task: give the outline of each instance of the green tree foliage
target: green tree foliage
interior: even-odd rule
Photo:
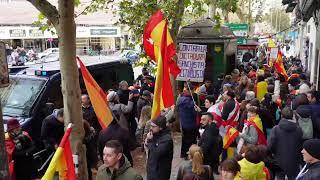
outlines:
[[[285,30],[290,27],[290,19],[287,13],[282,9],[272,9],[269,14],[266,14],[263,19],[270,24],[274,28],[274,32],[279,32]]]

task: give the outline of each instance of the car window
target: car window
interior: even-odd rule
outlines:
[[[21,116],[26,115],[29,113],[32,106],[42,89],[45,83],[45,79],[41,79],[21,78],[11,78],[10,80],[10,84],[9,86],[5,88],[0,90],[1,97],[3,108],[3,114],[14,115]]]

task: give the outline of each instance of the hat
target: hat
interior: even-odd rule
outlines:
[[[142,95],[144,96],[151,97],[151,92],[147,90],[144,90]]]
[[[156,118],[157,119],[152,120],[152,124],[153,123],[159,127],[163,129],[167,128],[166,127],[167,121],[166,122],[166,117],[161,115]]]
[[[139,90],[135,89],[130,92],[133,94],[139,94]]]
[[[117,95],[115,91],[110,91],[108,95],[107,96],[107,100],[110,102],[114,101],[114,100]]]
[[[303,148],[313,157],[319,160],[320,160],[320,139],[312,139],[305,141],[303,144]]]
[[[21,127],[18,120],[16,119],[9,119],[7,123],[7,131],[11,131],[11,130]]]

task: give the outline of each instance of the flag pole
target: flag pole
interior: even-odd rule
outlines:
[[[193,95],[193,94],[190,87],[188,82],[190,82],[190,78],[186,83],[188,87],[188,89],[192,98],[194,105],[197,105],[195,102]]]

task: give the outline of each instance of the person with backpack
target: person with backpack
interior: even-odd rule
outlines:
[[[299,166],[302,161],[301,153],[302,145],[302,138],[303,134],[301,129],[296,123],[293,119],[293,111],[289,107],[285,107],[281,112],[282,118],[279,123],[279,124],[272,128],[270,135],[268,139],[268,149],[273,155],[279,166],[283,170],[275,172],[276,180],[284,180],[286,175],[289,180],[294,180],[297,175],[298,175],[299,171]]]

